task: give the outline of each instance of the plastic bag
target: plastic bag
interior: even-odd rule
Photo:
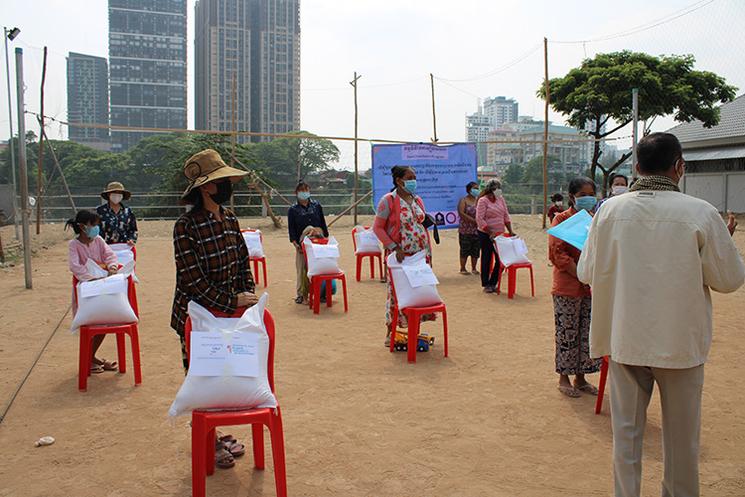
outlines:
[[[94,325],[136,323],[138,319],[128,299],[128,274],[116,274],[107,277],[91,281],[80,282],[75,290],[77,294],[77,309],[71,327],[73,333],[77,332],[81,326]]]
[[[379,254],[381,251],[380,242],[372,229],[359,229],[355,232],[356,254],[369,254],[374,253]]]
[[[511,237],[499,236],[494,239],[495,245],[499,258],[501,264],[506,267],[509,267],[516,264],[527,263],[531,262],[527,256],[528,250],[524,241],[517,237]]]
[[[338,242],[334,237],[330,237],[327,244],[314,244],[307,236],[303,241],[307,260],[308,269],[307,274],[308,278],[319,275],[329,274],[333,274],[342,272],[338,265],[338,260],[340,256]]]
[[[254,231],[246,231],[242,232],[243,237],[249,253],[250,258],[260,258],[265,257],[263,246],[261,240],[261,232],[258,230]]]
[[[399,309],[410,307],[424,307],[439,304],[442,300],[437,290],[438,281],[431,268],[426,262],[426,251],[421,251],[416,254],[406,257],[402,263],[397,262],[395,252],[390,254],[387,259],[387,263],[390,269],[395,287],[397,301]]]

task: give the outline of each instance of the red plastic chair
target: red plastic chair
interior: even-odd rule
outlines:
[[[609,364],[609,359],[607,355],[602,358],[601,373],[598,389],[598,394],[596,402],[595,411],[596,415],[601,413],[602,409],[604,394],[608,376]]]
[[[252,425],[252,439],[255,468],[261,470],[265,469],[264,452],[263,426],[268,426],[271,441],[275,475],[276,495],[280,497],[287,497],[284,441],[281,414],[279,406],[275,409],[263,408],[240,410],[218,411],[193,410],[192,415],[192,497],[206,497],[206,477],[214,474],[216,429],[221,426]],[[275,395],[274,374],[275,323],[269,311],[264,310],[264,321],[269,339],[267,374],[270,386]],[[191,327],[191,322],[188,317],[185,326],[185,340],[187,355],[189,352]],[[212,311],[216,317],[240,317],[245,309],[239,309],[232,316]]]
[[[79,330],[79,358],[78,387],[80,391],[87,391],[87,380],[90,375],[90,370],[92,359],[92,350],[91,343],[94,336],[109,334],[115,334],[117,342],[117,353],[118,371],[122,374],[126,373],[126,358],[125,335],[130,336],[131,349],[134,371],[135,386],[140,385],[142,381],[138,327],[138,323],[133,323],[81,326]],[[139,313],[134,282],[132,275],[128,279],[128,299],[138,319]],[[77,306],[77,278],[73,275],[73,297],[74,305]]]
[[[514,264],[508,267],[503,266],[500,258],[500,278],[498,279],[497,294],[501,293],[502,274],[506,269],[506,273],[508,282],[508,299],[513,299],[516,292],[517,274],[517,269],[529,269],[530,273],[531,293],[532,297],[535,297],[535,290],[534,275],[532,263],[522,263]],[[509,233],[505,233],[501,236],[509,237]],[[496,241],[494,244],[495,251],[497,251]],[[494,263],[492,261],[492,269]]]
[[[352,231],[353,244],[356,257],[356,281],[361,281],[361,270],[363,261],[365,258],[369,258],[371,280],[375,278],[375,261],[377,258],[381,279],[384,274],[383,272],[382,251],[372,252],[357,253],[356,236],[355,236],[358,231],[371,229],[369,226],[360,227],[356,226]]]
[[[410,307],[399,309],[394,282],[390,268],[388,268],[388,276],[392,291],[393,297],[393,303],[391,311],[391,317],[394,333],[397,326],[399,313],[406,315],[408,322],[407,338],[408,342],[407,347],[407,358],[409,363],[416,363],[416,352],[422,316],[427,314],[438,313],[442,313],[443,321],[444,347],[444,357],[448,357],[448,334],[447,313],[445,304],[441,303],[436,305],[424,307]],[[390,341],[390,352],[394,352],[395,338],[392,334]]]
[[[313,309],[314,314],[319,314],[320,310],[320,292],[322,283],[326,281],[326,307],[332,307],[332,286],[331,282],[334,280],[341,280],[343,289],[344,313],[348,312],[348,301],[346,279],[344,272],[341,271],[337,273],[318,275],[310,277],[309,307]],[[328,243],[328,238],[310,238],[312,243],[324,245]],[[307,268],[307,254],[305,250],[305,244],[301,244]]]
[[[268,285],[267,270],[266,256],[258,257],[254,257],[249,255],[249,262],[253,264],[253,274],[256,285],[260,283],[259,268],[259,264],[263,265],[262,266],[263,277],[264,285],[263,283],[265,289]],[[258,230],[250,229],[243,229],[240,233],[249,232],[255,232]],[[263,235],[264,234],[260,233],[260,239],[263,247]]]

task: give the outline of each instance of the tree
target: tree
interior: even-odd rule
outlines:
[[[738,89],[727,84],[723,78],[712,72],[693,70],[695,59],[692,55],[656,57],[648,54],[627,51],[599,54],[593,59],[585,59],[580,66],[569,71],[565,76],[549,80],[551,105],[554,110],[568,116],[568,122],[575,127],[586,130],[595,141],[592,162],[590,166],[590,177],[595,177],[598,169],[603,172],[603,188],[605,192],[609,176],[630,156],[631,152],[626,153],[613,162],[601,163],[601,140],[618,131],[633,120],[631,90],[637,87],[639,95],[639,120],[652,122],[658,116],[673,115],[676,121],[686,122],[699,118],[707,128],[716,125],[719,121],[718,103],[733,100]],[[545,99],[545,88],[542,84],[537,94]]]
[[[523,166],[519,164],[513,163],[508,166],[502,179],[505,184],[509,185],[514,188],[518,187],[522,181],[524,170]]]

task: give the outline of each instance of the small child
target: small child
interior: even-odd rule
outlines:
[[[99,226],[100,218],[96,213],[86,210],[82,210],[76,213],[75,218],[68,220],[65,225],[65,229],[71,226],[77,237],[69,241],[69,255],[68,260],[70,270],[79,281],[86,281],[94,279],[85,266],[89,258],[103,269],[108,271],[109,275],[115,274],[118,268],[118,261],[114,252],[99,235]],[[93,338],[92,351],[91,373],[99,373],[117,370],[117,363],[94,357],[106,335],[98,335]],[[73,313],[77,310],[74,304]]]

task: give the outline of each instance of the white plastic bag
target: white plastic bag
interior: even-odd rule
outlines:
[[[71,330],[74,334],[82,326],[88,325],[121,324],[138,322],[138,319],[128,300],[128,274],[116,274],[101,279],[81,282],[77,285],[77,311],[73,319]]]
[[[196,409],[248,409],[260,407],[272,408],[277,407],[277,401],[270,387],[267,374],[269,347],[269,340],[264,323],[263,316],[268,296],[265,292],[254,307],[248,308],[241,318],[217,318],[206,309],[193,301],[189,303],[188,309],[192,324],[192,339],[190,345],[190,369],[169,410],[169,416],[177,416],[187,414]],[[210,360],[204,345],[201,351],[194,347],[201,342],[194,339],[195,335],[206,332],[219,332],[224,336],[227,343],[232,343],[237,334],[243,335],[243,341],[251,343],[255,347],[252,359],[259,362],[255,366],[255,376],[239,376],[233,367],[223,367],[218,375],[203,376],[206,370],[196,363]]]
[[[380,242],[372,229],[359,229],[355,234],[356,249],[355,254],[362,254],[381,253]]]
[[[330,237],[327,244],[314,244],[307,236],[303,241],[307,260],[308,271],[307,274],[309,278],[313,276],[328,274],[333,274],[342,272],[338,265],[338,260],[340,256],[338,242],[334,237]]]
[[[97,279],[104,278],[108,276],[108,271],[102,268],[93,260],[89,258],[86,262],[85,266],[89,276],[93,279]]]
[[[511,237],[499,236],[494,239],[494,241],[501,264],[506,267],[522,263],[528,263],[532,262],[527,258],[528,249],[524,241],[517,237]]]
[[[390,269],[395,287],[397,301],[399,309],[411,307],[422,307],[440,304],[442,300],[437,290],[438,281],[431,268],[426,262],[426,251],[421,251],[411,256],[406,257],[402,263],[398,263],[395,253],[391,253],[387,258],[387,262]]]
[[[134,260],[134,254],[131,246],[125,243],[119,243],[115,244],[110,244],[109,246],[114,252],[117,257],[118,261],[121,265],[125,265]]]
[[[261,240],[261,232],[258,230],[254,231],[244,231],[242,234],[250,256],[252,258],[260,258],[265,257],[263,246]]]

